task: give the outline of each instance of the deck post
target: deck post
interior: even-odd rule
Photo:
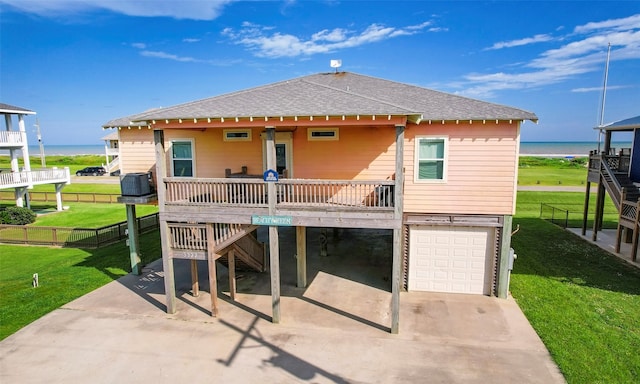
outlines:
[[[142,272],[141,264],[142,264],[139,251],[139,237],[138,222],[136,216],[136,208],[134,204],[125,204],[126,208],[127,226],[131,268],[132,273],[139,276]]]
[[[192,288],[192,295],[195,297],[199,297],[199,286],[198,271],[197,260],[191,260],[190,262],[191,266]]]
[[[271,279],[272,309],[272,323],[280,323],[280,280],[279,257],[279,251],[278,226],[269,226],[270,271]],[[268,170],[276,170],[275,127],[269,126],[266,129],[266,157]],[[276,215],[276,185],[272,182],[267,182],[267,188],[269,211],[269,215]]]
[[[207,248],[207,254],[208,270],[210,286],[211,312],[211,317],[218,317],[219,311],[217,298],[218,294],[217,283],[217,274],[216,261],[220,256],[215,251],[215,242],[214,223],[207,223],[206,226]]]
[[[605,197],[604,179],[601,174],[598,185],[596,201],[595,214],[593,225],[592,241],[597,241],[597,235],[598,231],[602,228],[603,213],[603,209]]]
[[[392,285],[391,289],[392,293],[391,308],[392,315],[391,324],[391,333],[396,335],[399,331],[400,293],[400,284],[401,276],[403,243],[402,239],[403,195],[404,176],[403,172],[404,166],[404,133],[405,127],[402,125],[396,125],[396,132],[395,174],[394,199],[394,217],[396,224],[393,230],[392,271]]]
[[[165,197],[166,191],[164,179],[167,175],[166,170],[166,156],[164,144],[164,132],[161,130],[154,130],[154,139],[156,162],[156,187],[158,199],[159,219],[163,265],[165,293],[166,299],[167,313],[172,314],[176,312],[176,303],[175,280],[173,259],[170,252],[169,245],[169,228],[166,220],[163,216],[165,209]]]
[[[232,301],[236,301],[236,284],[235,261],[235,252],[232,248],[228,253],[228,266],[229,288],[229,294]]]
[[[590,197],[590,192],[591,182],[587,181],[586,185],[585,198],[583,213],[582,233],[581,231],[582,236],[585,236],[588,222],[588,212]]]
[[[296,253],[297,269],[297,287],[301,288],[305,288],[307,285],[307,265],[306,242],[306,227],[300,226],[296,226],[296,243],[297,249]]]

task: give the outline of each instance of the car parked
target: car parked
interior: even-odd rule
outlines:
[[[102,167],[86,167],[76,172],[76,176],[101,176],[105,174],[106,170]]]

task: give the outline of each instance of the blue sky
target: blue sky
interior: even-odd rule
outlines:
[[[221,1],[13,0],[0,0],[0,101],[37,111],[45,144],[101,144],[102,124],[114,118],[319,72],[331,71],[330,59],[341,59],[343,70],[416,85],[525,109],[537,113],[540,124],[524,123],[522,141],[594,141],[598,138],[593,128],[599,121],[608,44],[612,43],[604,123],[640,115],[640,1],[309,1]],[[26,118],[31,142],[35,144],[35,116]]]

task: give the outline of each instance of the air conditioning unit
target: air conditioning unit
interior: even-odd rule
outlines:
[[[120,176],[121,192],[122,196],[143,196],[151,194],[151,187],[150,183],[151,173],[129,173]]]

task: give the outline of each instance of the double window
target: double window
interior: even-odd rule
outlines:
[[[176,140],[172,142],[172,173],[174,177],[193,177],[194,175],[193,141],[189,140]]]
[[[416,137],[415,141],[416,145],[415,151],[416,155],[415,164],[415,182],[442,181],[446,181],[446,164],[447,142],[447,138],[441,137]]]

